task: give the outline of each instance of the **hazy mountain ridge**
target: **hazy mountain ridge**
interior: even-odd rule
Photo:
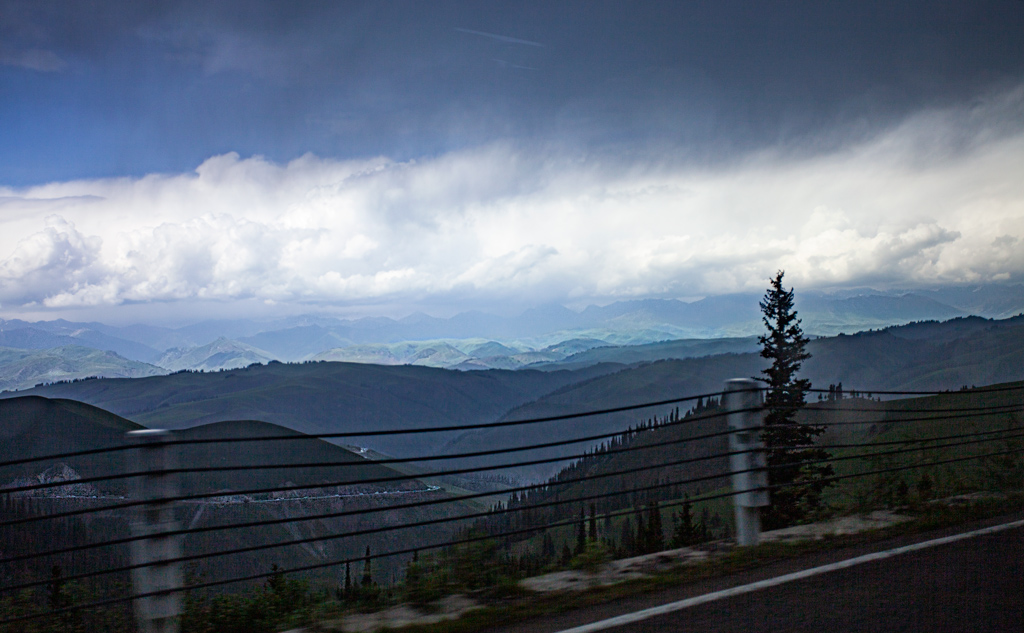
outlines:
[[[593,339],[571,339],[537,350],[520,345],[513,347],[493,341],[470,339],[458,340],[411,341],[391,344],[368,344],[332,349],[315,355],[311,360],[369,363],[388,365],[400,365],[404,364],[465,370],[506,369],[520,369],[540,363],[558,362],[578,352],[609,345],[604,341]]]
[[[377,317],[349,320],[311,314],[266,321],[240,319],[202,322],[175,329],[142,325],[118,327],[97,323],[0,321],[0,345],[25,349],[47,349],[72,344],[115,352],[130,360],[152,363],[173,371],[184,369],[218,370],[273,360],[289,362],[317,359],[475,369],[494,368],[510,369],[566,360],[556,345],[571,340],[593,339],[601,346],[643,345],[671,340],[692,339],[744,338],[760,334],[759,294],[717,295],[690,302],[668,299],[622,300],[605,306],[592,305],[578,312],[559,305],[538,306],[511,318],[471,311],[445,319],[418,313],[399,319]],[[1024,311],[1024,285],[988,286],[880,292],[867,289],[831,294],[811,292],[797,293],[797,306],[806,332],[816,335],[833,335],[926,320],[941,320],[970,315],[1001,319]],[[512,355],[500,348],[516,349]]]
[[[251,346],[224,338],[220,338],[206,345],[183,349],[175,348],[167,351],[156,364],[169,370],[175,371],[184,369],[210,371],[241,368],[256,363],[263,364],[276,359],[273,355]]]
[[[23,349],[49,349],[68,346],[78,346],[114,352],[130,360],[151,363],[160,358],[161,352],[151,347],[137,342],[106,334],[90,327],[99,324],[78,324],[61,321],[30,323],[18,321],[0,321],[0,347]]]
[[[165,369],[149,364],[126,359],[113,352],[93,349],[76,345],[69,345],[50,349],[22,349],[0,348],[0,390],[8,391],[29,389],[41,383],[77,380],[102,376],[113,378],[134,378],[161,375],[167,373]]]
[[[535,364],[532,368],[575,368],[603,362],[631,364],[667,359],[697,358],[721,354],[732,354],[753,352],[759,349],[757,338],[752,336],[743,338],[685,339],[629,346],[602,346],[572,354],[559,361]]]

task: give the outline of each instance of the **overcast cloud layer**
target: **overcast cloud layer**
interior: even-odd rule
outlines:
[[[190,173],[62,182],[20,189],[0,189],[0,299],[7,314],[149,302],[253,300],[304,307],[445,304],[449,310],[486,305],[597,301],[636,297],[676,297],[762,289],[769,274],[783,267],[790,282],[803,288],[869,285],[877,287],[1024,280],[1024,178],[1020,178],[1024,143],[1024,88],[1016,87],[959,107],[922,111],[869,138],[821,153],[761,150],[714,169],[681,162],[623,160],[616,156],[497,142],[420,160],[330,160],[308,155],[285,164],[229,153],[211,157]]]
[[[547,302],[581,305],[637,297],[691,297],[764,288],[766,278],[782,267],[798,288],[903,287],[1024,280],[1024,177],[1024,3],[1017,0],[709,1],[581,2],[256,2],[237,0],[141,0],[104,2],[0,0],[0,317],[163,321],[310,311],[402,315],[418,309],[440,316],[471,308],[507,312]]]

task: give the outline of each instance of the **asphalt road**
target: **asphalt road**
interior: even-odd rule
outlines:
[[[725,632],[759,633],[843,631],[1024,632],[1024,528],[1019,527],[862,564],[715,601],[605,630],[616,633]],[[834,552],[776,564],[767,568],[668,591],[656,596],[644,596],[503,629],[507,631],[560,631],[665,603],[735,587],[787,573],[954,533],[950,530],[843,552]]]

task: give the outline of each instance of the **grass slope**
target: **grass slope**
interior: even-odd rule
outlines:
[[[252,470],[213,472],[183,475],[181,485],[186,493],[273,487],[294,484],[299,486],[343,482],[347,485],[357,485],[364,480],[402,476],[398,472],[365,459],[344,448],[277,425],[258,421],[223,421],[180,430],[174,436],[183,439],[251,438],[293,436],[295,440],[284,440],[184,445],[180,447],[180,463],[185,467],[192,464],[212,467],[259,466],[318,463],[338,465],[330,467],[263,468]],[[423,484],[413,481],[374,485],[374,489],[423,489]]]
[[[124,445],[126,432],[143,428],[142,426],[98,408],[76,401],[29,396],[0,400],[0,462],[10,460]],[[83,476],[99,475],[124,471],[126,452],[110,453],[60,460],[70,465]],[[39,473],[57,462],[39,462],[0,468],[0,483],[5,483],[15,478]],[[125,489],[125,482],[113,482],[103,487],[121,494]]]
[[[28,349],[0,348],[0,390],[22,390],[31,388],[40,383],[74,380],[97,376],[114,377],[144,377],[167,373],[161,368],[145,363],[126,359],[114,352],[73,345],[42,350]]]
[[[564,359],[549,363],[538,364],[536,368],[545,367],[580,367],[592,364],[605,362],[631,364],[667,359],[681,359],[731,353],[748,353],[759,349],[756,337],[740,338],[700,339],[684,339],[639,345],[627,346],[604,346],[573,354]]]
[[[964,385],[992,384],[1024,378],[1024,317],[993,321],[972,317],[939,323],[923,323],[814,341],[808,346],[813,357],[805,363],[803,373],[819,386],[840,382],[860,390],[930,390],[957,389]]]

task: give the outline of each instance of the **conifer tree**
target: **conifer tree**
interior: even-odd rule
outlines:
[[[365,552],[363,574],[361,582],[362,587],[370,587],[372,584],[371,559],[370,547],[367,544]]]
[[[585,513],[583,508],[581,505],[580,512],[580,517],[578,526],[576,548],[574,554],[579,555],[585,551],[586,545],[586,528]]]
[[[630,517],[626,516],[622,522],[621,527],[620,543],[621,551],[624,556],[633,556],[636,552],[636,541],[634,531]]]
[[[542,557],[544,561],[548,561],[554,559],[555,555],[555,548],[552,537],[549,532],[545,531],[543,535],[542,552]]]
[[[634,545],[634,554],[641,554],[646,553],[645,551],[648,541],[648,532],[641,507],[638,503],[634,508],[634,516],[637,524]]]
[[[674,547],[685,547],[693,545],[698,542],[698,532],[697,528],[694,524],[692,513],[692,505],[689,499],[688,495],[684,495],[684,502],[680,514],[674,517],[674,527],[671,545]]]
[[[761,371],[768,386],[765,397],[767,413],[762,436],[766,446],[771,503],[761,518],[766,529],[782,527],[799,521],[820,508],[822,491],[829,484],[823,480],[834,472],[830,464],[805,464],[805,462],[829,458],[829,452],[812,446],[815,438],[825,431],[823,426],[797,423],[797,411],[804,405],[806,394],[812,384],[806,379],[796,378],[802,363],[811,356],[806,350],[808,340],[802,330],[794,305],[794,292],[783,287],[784,271],[778,271],[760,304],[767,333],[759,338],[762,357],[771,361],[771,365]]]
[[[645,549],[647,553],[651,553],[661,551],[664,547],[664,540],[663,527],[661,517],[661,511],[657,500],[652,500],[648,507],[648,519],[646,529],[646,545]]]

